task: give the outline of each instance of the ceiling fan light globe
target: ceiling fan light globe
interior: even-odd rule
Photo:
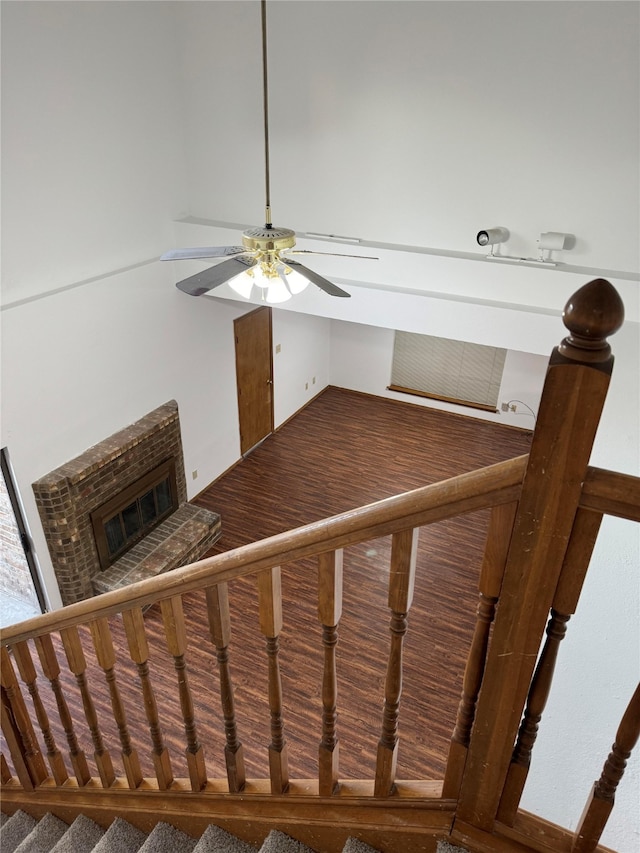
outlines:
[[[281,278],[272,278],[268,285],[266,300],[268,304],[276,304],[284,302],[290,299],[292,294],[287,285]]]
[[[271,277],[265,274],[260,263],[253,268],[249,274],[256,286],[263,289],[268,288],[271,282]]]
[[[303,292],[309,284],[308,279],[292,269],[287,275],[287,283],[292,295],[297,295]]]
[[[244,298],[249,299],[250,297],[254,282],[251,276],[246,273],[248,272],[244,272],[230,279],[228,283],[232,290]]]

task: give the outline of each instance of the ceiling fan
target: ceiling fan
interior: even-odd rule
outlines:
[[[178,282],[175,287],[190,295],[200,296],[227,282],[240,295],[249,298],[254,284],[261,288],[266,301],[273,303],[282,302],[301,292],[311,282],[330,295],[340,297],[350,297],[349,293],[302,264],[290,258],[290,254],[326,254],[377,260],[367,256],[317,252],[309,250],[294,250],[296,236],[294,230],[273,226],[271,219],[267,64],[266,0],[261,0],[265,169],[265,226],[246,229],[242,235],[242,245],[175,249],[167,252],[161,256],[160,260],[227,258],[227,260]]]

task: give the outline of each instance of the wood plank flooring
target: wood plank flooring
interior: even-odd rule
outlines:
[[[457,415],[329,388],[230,472],[206,489],[194,502],[222,514],[223,535],[211,553],[223,551],[370,502],[527,452],[531,433]],[[406,637],[397,778],[442,779],[474,621],[478,574],[489,514],[480,512],[421,529],[414,600]],[[373,778],[377,744],[380,734],[389,633],[387,588],[390,540],[382,539],[345,550],[344,606],[338,645],[338,727],[341,778]],[[317,754],[321,733],[322,644],[317,612],[316,566],[312,559],[282,566],[284,625],[280,643],[285,725],[291,779],[317,777]],[[259,634],[256,583],[247,577],[230,584],[232,641],[229,649],[239,733],[249,778],[268,775],[269,712],[264,638]],[[224,777],[222,719],[215,652],[208,637],[204,592],[185,597],[188,638],[187,662],[199,739],[204,746],[209,778]],[[186,777],[185,743],[176,676],[166,645],[158,606],[144,616],[150,649],[150,668],[175,777]],[[120,617],[110,622],[118,656],[116,672],[132,739],[139,752],[144,775],[152,775],[149,735],[137,675],[128,656]],[[90,685],[104,739],[121,774],[118,734],[112,718],[105,679],[96,664],[88,630],[82,632]],[[58,644],[64,682],[81,742],[91,762],[93,750],[77,685],[66,669],[62,647]],[[38,682],[59,748],[67,747],[50,688],[41,675]]]

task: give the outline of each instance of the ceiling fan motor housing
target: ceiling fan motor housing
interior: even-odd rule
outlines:
[[[295,245],[295,233],[292,229],[263,226],[252,228],[243,232],[242,241],[244,247],[250,251],[271,252],[278,252],[286,249],[291,248]]]

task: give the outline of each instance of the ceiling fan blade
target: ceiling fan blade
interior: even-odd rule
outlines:
[[[286,255],[293,254],[295,255],[300,254],[327,255],[343,257],[377,260],[380,258],[373,256],[366,256],[350,254],[330,252],[323,252],[305,249],[296,249],[290,250],[286,250]]]
[[[330,295],[340,297],[350,297],[351,295],[323,277],[296,261],[291,260],[287,258],[285,262],[295,270],[299,272],[322,290]]]
[[[183,248],[171,250],[163,254],[160,258],[161,261],[171,260],[194,259],[204,259],[218,257],[226,257],[245,253],[248,251],[242,246],[223,246],[221,247],[213,247]]]
[[[176,287],[182,291],[192,296],[200,296],[230,280],[237,275],[248,270],[257,263],[256,258],[230,258],[230,259],[176,283]]]

